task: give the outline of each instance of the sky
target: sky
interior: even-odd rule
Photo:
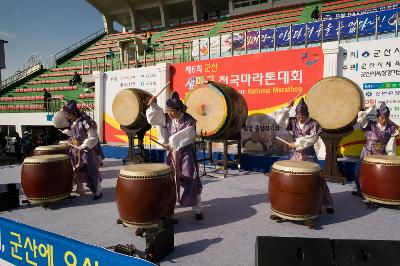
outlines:
[[[2,80],[4,80],[18,69],[28,57],[35,53],[40,53],[42,60],[45,61],[51,56],[80,40],[103,28],[102,15],[85,0],[0,0],[0,39],[8,41],[5,45],[5,51],[6,69],[2,69]]]

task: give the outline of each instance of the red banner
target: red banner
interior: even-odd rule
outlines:
[[[260,110],[277,106],[290,101],[297,95],[304,95],[312,85],[323,77],[323,55],[321,47],[312,47],[314,48],[296,49],[285,51],[270,52],[251,55],[235,56],[231,57],[181,63],[172,65],[171,74],[172,86],[175,91],[179,92],[180,96],[184,99],[187,93],[194,87],[203,83],[207,80],[212,80],[218,82],[227,84],[236,89],[245,97],[250,111]]]

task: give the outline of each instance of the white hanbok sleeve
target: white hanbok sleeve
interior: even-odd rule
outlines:
[[[148,121],[151,125],[158,126],[165,128],[166,126],[166,120],[164,112],[161,107],[159,107],[156,103],[152,103],[146,111],[146,117]]]
[[[169,137],[169,143],[170,148],[174,150],[178,150],[182,148],[195,142],[196,133],[195,128],[194,126],[190,126],[176,133]]]
[[[386,151],[388,155],[396,155],[396,141],[398,134],[399,136],[399,132],[397,129],[391,136],[388,142],[385,147],[385,151]]]
[[[85,128],[87,131],[88,136],[83,142],[80,146],[81,149],[90,149],[94,148],[97,144],[99,139],[99,136],[96,129],[92,127],[91,127],[84,121],[83,123]]]
[[[276,122],[279,126],[280,129],[286,129],[289,119],[289,114],[290,108],[287,107],[279,109],[270,115]]]
[[[70,136],[72,136],[72,131],[69,129],[65,129],[61,131],[63,134]]]
[[[164,112],[161,107],[159,107],[156,103],[152,103],[148,109],[146,111],[146,117],[149,123],[152,125],[156,126],[157,129],[159,133],[160,142],[164,144],[167,144],[169,139],[169,134],[166,127],[166,120]]]
[[[368,114],[371,113],[374,108],[375,107],[370,107],[363,111],[359,111],[358,114],[357,123],[359,123],[361,128],[365,128],[368,124]]]
[[[320,137],[316,134],[312,135],[305,135],[307,136],[297,138],[295,142],[295,147],[297,151],[300,151],[308,147],[313,145],[318,141],[318,137]]]

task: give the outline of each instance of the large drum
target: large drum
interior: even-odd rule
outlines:
[[[365,156],[361,165],[359,175],[359,179],[362,193],[366,199],[373,202],[391,205],[400,205],[400,156],[376,155],[371,155],[369,156]]]
[[[59,145],[54,145],[40,146],[36,147],[34,151],[33,155],[41,155],[60,154],[68,154],[69,149],[68,145],[62,144],[57,144]]]
[[[341,77],[329,77],[321,80],[314,84],[307,94],[306,99],[306,103],[308,106],[310,117],[318,121],[323,129],[330,131],[336,131],[353,126],[356,122],[358,113],[363,107],[364,101],[362,92],[358,85],[349,79]]]
[[[304,161],[282,160],[284,161],[278,161],[273,164],[271,173],[269,179],[269,198],[273,212],[278,216],[285,219],[294,220],[310,220],[315,218],[320,214],[324,188],[324,182],[321,170],[318,164],[312,162]]]
[[[26,157],[22,165],[21,174],[21,185],[28,200],[33,203],[45,203],[60,200],[69,196],[72,190],[73,174],[71,165],[67,155],[59,154],[55,154],[51,155],[47,155]]]
[[[156,227],[161,218],[172,216],[175,208],[176,196],[175,184],[171,167],[165,164],[133,164],[124,166],[120,170],[116,187],[116,201],[119,214],[124,225],[141,228]]]
[[[113,100],[112,108],[113,114],[118,123],[123,126],[128,128],[135,129],[139,129],[143,127],[148,124],[146,119],[145,112],[148,107],[147,103],[149,99],[152,95],[144,90],[133,88],[124,89],[117,93],[117,94]]]
[[[235,136],[239,132],[246,121],[248,110],[246,102],[243,96],[231,87],[220,83],[209,82],[193,89],[187,96],[185,102],[188,108],[187,112],[197,120],[196,127],[197,133],[198,135],[205,134],[206,138],[213,140],[214,139],[224,139]]]

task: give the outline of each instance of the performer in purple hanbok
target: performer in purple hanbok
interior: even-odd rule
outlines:
[[[377,111],[374,104],[370,104],[366,110],[358,112],[358,118],[357,122],[359,123],[361,128],[365,133],[366,142],[362,151],[360,160],[356,167],[355,187],[355,191],[351,192],[355,195],[362,196],[359,181],[359,169],[364,156],[377,154],[382,155],[396,155],[396,137],[399,133],[399,127],[389,119],[390,111],[386,104],[382,103]],[[376,121],[368,118],[368,115],[374,111],[376,111]]]
[[[146,116],[150,124],[158,126],[160,134],[160,138],[167,152],[166,163],[174,168],[176,188],[177,200],[182,206],[191,206],[195,213],[195,218],[199,220],[203,219],[201,200],[202,185],[199,177],[195,146],[194,145],[196,134],[196,120],[186,112],[186,107],[180,99],[178,93],[174,92],[171,98],[166,101],[166,113],[163,112],[162,108],[157,105],[155,96],[148,101],[150,106],[146,112]],[[181,196],[180,187],[183,186],[183,192]]]
[[[278,111],[276,117],[278,124],[287,123],[287,131],[291,132],[295,141],[288,146],[292,149],[289,156],[289,160],[296,160],[309,161],[318,163],[318,159],[313,145],[318,141],[319,135],[321,132],[321,127],[317,121],[309,117],[308,107],[302,98],[295,109],[295,117],[289,117],[289,111],[293,105],[292,101],[289,106]],[[333,200],[329,188],[324,180],[325,191],[324,192],[322,204],[325,206],[328,213],[334,213],[333,204]]]
[[[63,130],[63,133],[70,136],[69,143],[73,145],[69,151],[69,156],[74,172],[74,180],[77,185],[76,192],[81,195],[85,194],[83,183],[86,182],[87,186],[94,195],[93,199],[97,200],[102,197],[101,180],[99,168],[100,162],[98,158],[99,153],[98,144],[99,137],[97,131],[97,124],[88,115],[78,110],[76,101],[71,100],[62,109],[65,113],[67,118],[70,122],[70,129]]]

